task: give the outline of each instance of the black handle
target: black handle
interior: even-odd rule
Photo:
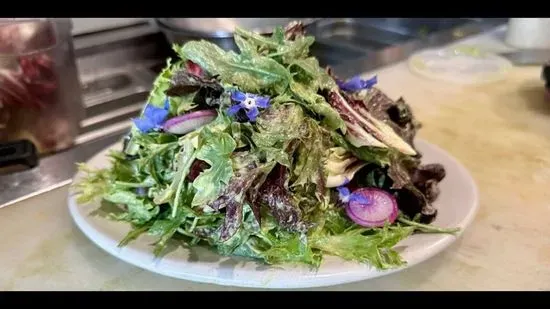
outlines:
[[[545,82],[545,85],[548,90],[550,90],[550,60],[543,66],[542,77]]]
[[[38,156],[37,151],[35,145],[31,142],[27,140],[21,140],[5,143],[0,144],[0,167],[5,167],[13,165],[24,165],[30,168],[32,168],[38,165]]]

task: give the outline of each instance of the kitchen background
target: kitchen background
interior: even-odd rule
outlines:
[[[540,77],[544,62],[550,60],[546,52],[550,47],[550,19],[464,18],[460,19],[360,18],[323,18],[307,22],[308,31],[317,37],[311,52],[325,65],[332,65],[337,75],[344,77],[375,72],[390,81],[382,84],[394,95],[404,95],[411,101],[422,119],[429,123],[423,133],[464,162],[479,183],[482,207],[470,234],[448,253],[397,277],[402,280],[381,279],[373,282],[370,289],[446,289],[523,288],[548,289],[549,276],[548,225],[539,223],[547,212],[548,163],[548,105],[542,103],[544,84]],[[131,121],[142,109],[152,82],[171,54],[170,42],[205,36],[221,44],[228,42],[227,31],[240,19],[207,19],[200,21],[188,19],[98,18],[73,18],[71,31],[64,23],[59,24],[67,31],[58,38],[62,43],[47,55],[59,60],[57,70],[64,79],[60,85],[67,100],[63,105],[71,112],[55,113],[45,109],[24,129],[33,132],[31,136],[22,129],[7,133],[34,139],[39,149],[34,149],[27,144],[0,146],[0,165],[17,162],[23,170],[4,169],[0,173],[0,222],[10,236],[0,239],[0,246],[9,250],[0,259],[0,289],[162,289],[207,289],[202,286],[156,277],[117,262],[87,241],[74,227],[66,211],[66,192],[75,171],[75,163],[85,161],[106,147],[120,140],[128,130]],[[405,61],[417,51],[458,43],[467,43],[506,57],[515,64],[514,73],[502,82],[465,91],[440,81],[424,79],[410,73]],[[14,60],[0,56],[1,78],[12,82],[14,75],[6,75]],[[31,59],[40,68],[51,68],[43,58]],[[41,145],[43,133],[54,141],[53,145]],[[521,52],[532,48],[547,49],[542,52]],[[530,207],[528,211],[517,211],[517,206]],[[260,27],[274,21],[263,18]],[[367,284],[352,286],[356,289],[365,289]],[[4,106],[0,105],[0,125]],[[467,124],[457,129],[455,122]],[[435,272],[438,265],[446,265]]]
[[[14,58],[1,56],[0,64],[4,69],[4,83],[17,82],[2,89],[28,89],[7,95],[11,97],[28,98],[28,93],[47,92],[47,80],[29,84],[20,83],[38,68],[46,75],[55,73],[59,75],[59,101],[46,108],[23,109],[16,107],[8,108],[10,102],[4,102],[0,109],[0,142],[28,139],[34,143],[11,143],[0,147],[0,208],[43,192],[68,184],[75,171],[75,162],[85,161],[93,154],[119,139],[129,128],[131,118],[136,116],[142,108],[155,77],[165,65],[166,58],[172,56],[171,43],[180,43],[193,39],[206,38],[227,49],[236,49],[231,32],[236,25],[264,33],[275,26],[284,25],[294,19],[287,18],[73,18],[69,24],[66,20],[57,20],[59,44],[44,50],[42,59],[33,56],[18,66]],[[478,36],[485,38],[478,47],[502,54],[508,53],[511,60],[521,64],[532,63],[542,65],[546,53],[514,53],[518,49],[544,48],[550,46],[550,19],[541,19],[472,18],[302,18],[307,31],[317,38],[310,50],[323,66],[330,65],[338,76],[346,78],[405,60],[417,51],[449,44]],[[48,39],[48,27],[35,27],[34,35],[31,28],[13,32]],[[9,31],[4,31],[4,43],[14,40]],[[0,48],[17,47],[15,43]],[[37,40],[38,44],[49,44],[43,40]],[[8,70],[8,64],[17,69]],[[37,100],[24,99],[20,102]]]

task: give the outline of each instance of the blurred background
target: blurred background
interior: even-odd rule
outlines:
[[[276,26],[284,26],[295,19],[275,18],[113,18],[31,19],[0,19],[0,193],[0,207],[68,183],[73,175],[75,163],[85,161],[92,155],[120,139],[130,127],[131,119],[140,113],[154,79],[166,63],[166,58],[175,56],[170,45],[196,39],[208,39],[226,49],[237,49],[231,36],[235,25],[267,35]],[[536,63],[542,66],[550,48],[550,19],[464,18],[300,18],[309,33],[317,39],[310,50],[323,66],[331,66],[337,75],[344,78],[405,60],[419,50],[446,45],[491,32],[490,38],[484,41],[482,48],[508,55],[516,63]],[[544,51],[517,54],[517,50]]]

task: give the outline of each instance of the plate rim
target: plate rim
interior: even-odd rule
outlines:
[[[223,278],[193,274],[188,272],[177,274],[166,271],[159,267],[155,267],[155,263],[142,263],[138,260],[130,258],[126,255],[118,254],[123,249],[142,255],[145,254],[150,256],[151,260],[155,260],[151,252],[145,253],[138,249],[132,248],[131,243],[122,249],[117,246],[119,239],[109,238],[100,231],[94,229],[93,224],[86,219],[89,216],[83,215],[78,209],[82,205],[76,202],[75,191],[73,187],[69,187],[67,198],[68,209],[74,223],[90,242],[116,258],[136,267],[158,274],[172,278],[190,282],[212,284],[224,286],[247,288],[274,289],[296,289],[324,287],[357,282],[377,278],[398,272],[415,266],[431,259],[448,248],[451,244],[457,241],[472,224],[480,208],[479,193],[478,186],[474,178],[468,170],[459,160],[439,146],[420,138],[415,138],[415,144],[422,144],[433,149],[439,154],[445,155],[454,165],[461,176],[469,180],[473,203],[466,215],[459,222],[461,229],[456,235],[439,234],[439,239],[433,240],[429,250],[425,254],[408,259],[405,266],[382,271],[378,270],[370,273],[363,273],[355,274],[343,272],[324,275],[321,281],[316,275],[306,277],[302,280],[295,280],[288,284],[282,284],[272,285],[254,280],[247,281],[234,278]],[[86,163],[102,158],[111,149],[115,148],[121,142],[115,142],[104,148],[88,159]],[[76,171],[72,180],[78,179],[80,172]],[[110,221],[114,224],[127,224],[122,222]]]

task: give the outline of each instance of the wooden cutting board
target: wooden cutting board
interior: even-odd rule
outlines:
[[[480,210],[472,227],[468,229],[461,240],[434,262],[428,262],[403,275],[405,279],[403,288],[416,288],[405,283],[418,284],[417,276],[425,276],[427,272],[432,273],[429,284],[423,288],[494,289],[550,289],[550,100],[545,99],[544,83],[541,78],[542,67],[514,67],[505,80],[490,84],[471,86],[463,86],[426,79],[411,73],[404,62],[370,74],[378,74],[379,87],[393,98],[403,97],[412,107],[423,126],[418,136],[445,149],[465,165],[476,180],[480,193]],[[449,264],[436,270],[432,269],[438,264]]]

